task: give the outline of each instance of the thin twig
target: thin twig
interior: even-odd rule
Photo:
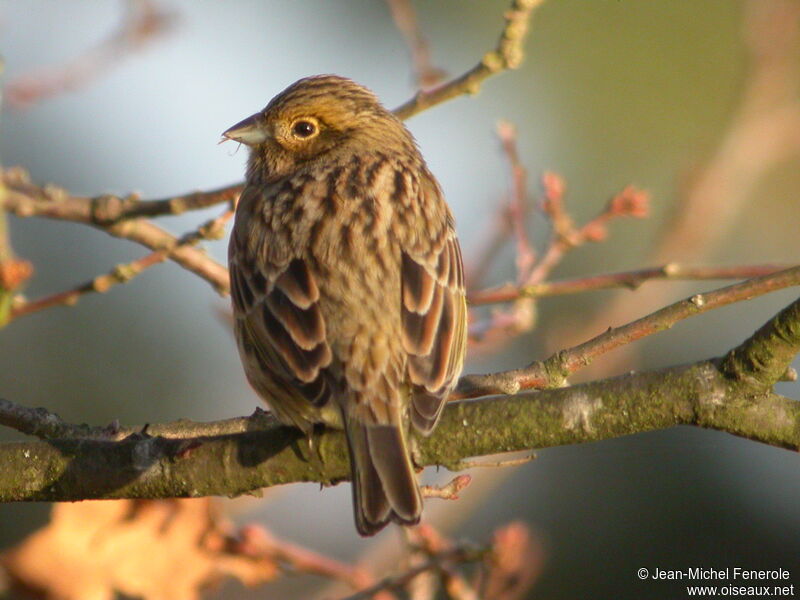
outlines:
[[[670,263],[660,267],[615,273],[574,278],[557,281],[548,281],[531,285],[521,285],[507,284],[493,288],[489,288],[468,294],[468,300],[471,305],[480,305],[507,302],[523,297],[536,298],[615,288],[625,288],[634,290],[644,283],[656,280],[679,280],[686,281],[736,279],[747,279],[777,272],[786,269],[789,265],[770,264],[723,267],[697,267]]]
[[[256,525],[249,525],[242,528],[239,533],[239,538],[236,542],[236,552],[251,556],[261,556],[269,560],[280,564],[283,569],[298,573],[307,573],[345,582],[354,589],[362,588],[373,584],[374,579],[364,570],[323,555],[304,547],[274,537],[263,527]]]
[[[462,546],[442,553],[421,564],[411,568],[400,574],[388,577],[373,585],[341,600],[366,600],[372,598],[379,592],[385,590],[398,590],[402,588],[417,576],[428,571],[440,569],[447,563],[462,563],[481,561],[487,552],[485,548],[478,548]]]
[[[516,131],[513,125],[505,120],[497,124],[497,134],[509,165],[511,183],[507,213],[507,227],[513,234],[516,244],[516,260],[517,280],[520,285],[527,281],[536,262],[537,255],[527,233],[528,202],[527,193],[527,172],[521,162],[518,151]],[[534,328],[536,312],[534,299],[526,297],[519,297],[510,308],[492,311],[488,318],[471,322],[469,327],[470,339],[474,349],[477,343],[484,352],[501,343],[507,342],[509,338]],[[490,252],[495,249],[490,245]]]
[[[148,220],[139,218],[107,220],[95,211],[95,199],[73,196],[61,188],[51,185],[40,187],[29,182],[25,173],[20,168],[4,171],[3,178],[8,191],[2,200],[3,208],[20,217],[38,216],[81,223],[92,226],[114,236],[132,241],[154,250],[165,250],[170,259],[209,282],[219,294],[224,295],[229,292],[229,278],[227,269],[198,248],[181,244],[179,239]],[[236,186],[204,194],[200,193],[187,196],[199,202],[213,199],[215,203],[237,197]],[[167,207],[169,201],[159,201],[159,207]],[[108,197],[104,197],[105,206],[109,206]],[[181,206],[180,201],[173,206]]]
[[[620,217],[644,218],[648,216],[649,195],[644,191],[628,186],[612,198],[598,215],[578,229],[574,226],[571,216],[567,213],[564,202],[564,183],[558,175],[547,173],[541,178],[544,189],[544,197],[543,210],[552,222],[553,230],[551,240],[543,256],[529,273],[523,285],[535,285],[545,281],[556,265],[560,263],[566,253],[588,242],[602,242],[608,238],[607,224],[612,220]]]
[[[458,545],[446,538],[430,524],[422,524],[416,528],[409,530],[409,537],[417,551],[424,559],[430,560],[450,551]],[[457,565],[444,565],[438,570],[442,586],[450,600],[478,600],[477,593],[461,574],[453,567]],[[488,547],[484,560],[491,555],[492,549]]]
[[[419,25],[415,9],[411,0],[387,0],[395,25],[402,34],[410,52],[416,87],[424,89],[439,83],[446,73],[432,64],[428,42]]]
[[[56,306],[70,306],[75,304],[81,296],[90,293],[105,293],[112,287],[116,285],[126,283],[149,268],[166,260],[168,254],[164,251],[155,251],[135,260],[125,264],[119,264],[106,274],[100,275],[84,283],[67,290],[46,296],[36,300],[20,300],[18,296],[12,307],[10,316],[11,320],[47,309]]]
[[[509,207],[509,215],[516,242],[516,257],[517,277],[519,284],[527,281],[531,269],[536,261],[536,253],[530,241],[527,231],[528,203],[527,192],[527,172],[521,163],[517,146],[516,128],[509,121],[501,121],[497,126],[497,135],[500,140],[509,164],[511,175],[511,199]]]
[[[420,90],[413,98],[393,111],[400,119],[407,119],[416,114],[455,97],[465,94],[474,94],[478,92],[483,81],[493,75],[509,69],[516,69],[521,65],[524,55],[523,47],[532,14],[537,7],[542,4],[544,0],[513,0],[509,9],[505,14],[506,21],[496,48],[485,54],[481,61],[471,69],[458,77],[440,86],[430,90]]]
[[[243,188],[243,184],[235,184],[207,191],[197,191],[182,195],[156,200],[140,200],[137,196],[133,195],[123,198],[113,195],[104,195],[91,199],[93,220],[98,224],[112,224],[123,220],[141,217],[155,217],[169,215],[178,215],[188,211],[204,209],[221,203],[235,204]]]
[[[243,188],[243,184],[230,185],[207,191],[191,192],[187,194],[152,200],[142,200],[135,194],[124,196],[106,194],[94,197],[77,196],[60,187],[50,184],[39,186],[31,183],[28,173],[20,167],[11,167],[1,171],[3,182],[12,196],[1,201],[9,211],[20,217],[40,216],[94,225],[100,227],[113,225],[125,220],[181,214],[188,211],[204,209],[222,203],[235,204]]]
[[[422,486],[420,489],[424,498],[436,498],[452,500],[456,500],[460,491],[467,487],[471,481],[470,475],[458,475],[446,484],[439,486],[432,485]]]
[[[33,272],[32,263],[17,258],[12,247],[7,215],[5,209],[0,205],[0,330],[10,321],[12,303],[15,293],[29,279]],[[6,195],[6,191],[4,183],[0,180],[0,198]]]
[[[210,257],[202,249],[180,244],[180,240],[171,234],[149,221],[140,218],[102,229],[111,235],[133,241],[154,250],[166,249],[170,259],[210,283],[217,293],[223,296],[228,294],[230,289],[229,273],[226,267]]]
[[[170,250],[157,250],[126,264],[118,265],[108,273],[96,277],[89,281],[68,290],[47,296],[37,300],[22,302],[13,306],[11,313],[11,319],[31,314],[57,305],[74,305],[82,295],[95,292],[104,293],[116,285],[126,283],[147,269],[168,259]],[[195,245],[202,240],[219,239],[224,233],[224,225],[233,215],[233,209],[228,209],[221,215],[208,221],[193,231],[182,236],[171,250],[173,252],[179,248]]]
[[[521,457],[490,460],[462,460],[456,465],[457,469],[486,468],[503,468],[519,466],[529,463],[537,458],[536,454],[532,452]]]
[[[525,170],[519,160],[513,128],[505,127],[499,131],[512,172],[512,220],[517,242],[517,270],[518,290],[538,289],[568,252],[588,242],[603,242],[608,236],[608,223],[613,219],[621,217],[634,217],[641,218],[647,216],[649,199],[647,193],[629,186],[613,197],[600,214],[578,229],[575,225],[572,218],[566,209],[564,198],[565,185],[561,177],[553,173],[545,173],[542,177],[544,193],[541,209],[550,222],[552,229],[549,244],[538,261],[527,237],[524,226],[524,193]],[[510,294],[504,289],[505,295],[513,304],[510,308],[493,311],[489,318],[471,323],[469,329],[471,341],[483,350],[489,349],[533,328],[535,323],[536,309],[533,295],[521,293]],[[490,293],[489,299],[496,297]]]

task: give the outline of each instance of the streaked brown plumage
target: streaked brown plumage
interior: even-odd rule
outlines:
[[[229,253],[236,337],[248,380],[281,421],[309,432],[317,422],[345,429],[349,443],[356,525],[362,535],[373,535],[389,521],[408,524],[418,523],[423,505],[406,443],[411,425],[423,434],[430,434],[462,369],[466,343],[466,310],[462,262],[452,216],[409,131],[365,88],[343,77],[324,75],[299,80],[274,98],[265,109],[230,128],[222,135],[250,146],[246,186],[238,204]]]

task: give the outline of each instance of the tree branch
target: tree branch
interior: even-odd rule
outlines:
[[[461,460],[468,457],[600,440],[684,424],[720,430],[780,447],[800,450],[800,403],[767,391],[754,400],[748,385],[743,393],[718,369],[713,360],[685,367],[637,374],[577,386],[482,400],[450,404],[433,436],[420,442],[420,464],[458,467]],[[0,444],[0,501],[68,501],[98,498],[155,498],[245,494],[263,487],[301,481],[334,483],[350,476],[343,432],[328,429],[314,439],[320,459],[306,457],[306,444],[298,430],[273,424],[260,430],[228,435],[179,439],[134,435],[118,442],[82,439]]]
[[[434,66],[431,60],[430,51],[427,39],[421,31],[414,6],[412,0],[387,0],[394,23],[402,35],[409,49],[416,87],[421,88],[428,88],[440,82],[445,75],[444,71]]]
[[[419,464],[458,468],[464,458],[519,450],[593,441],[684,424],[714,429],[783,448],[800,449],[800,402],[775,394],[770,388],[785,371],[790,358],[800,350],[800,299],[781,312],[727,357],[651,372],[634,374],[570,387],[449,404],[433,436],[419,441]],[[300,481],[334,483],[350,476],[343,432],[326,429],[314,437],[315,456],[310,457],[300,431],[277,424],[259,411],[253,417],[236,421],[240,433],[179,438],[155,437],[143,432],[118,441],[91,439],[52,439],[45,441],[0,444],[0,501],[63,501],[98,498],[154,498],[244,494],[262,487]],[[763,351],[771,343],[774,351]]]
[[[92,426],[84,424],[71,424],[64,421],[56,414],[44,408],[32,408],[17,404],[0,398],[0,424],[14,429],[22,433],[46,440],[55,439],[76,439],[106,441],[119,441],[131,436],[142,435],[145,430],[149,436],[157,436],[172,439],[178,439],[221,436],[268,429],[280,424],[269,412],[257,407],[253,414],[247,417],[238,417],[207,423],[184,420],[160,424],[149,424],[144,427],[121,427],[117,422],[104,426]]]
[[[0,172],[10,195],[2,200],[5,208],[19,217],[29,217],[38,216],[87,224],[102,228],[132,219],[182,214],[187,211],[204,209],[217,204],[225,203],[234,204],[243,188],[243,184],[230,185],[212,190],[191,192],[187,194],[152,200],[141,200],[137,195],[121,196],[106,194],[94,197],[77,196],[58,186],[51,184],[39,186],[31,182],[27,173],[21,167],[11,167]]]
[[[58,305],[73,305],[83,295],[94,292],[104,293],[116,285],[126,283],[147,269],[166,260],[178,248],[191,246],[207,239],[220,239],[224,234],[224,226],[233,215],[233,209],[229,208],[219,216],[204,223],[196,229],[181,237],[172,248],[157,250],[126,264],[118,265],[108,273],[94,278],[69,290],[50,295],[33,301],[23,301],[14,306],[11,312],[12,319],[26,315]],[[218,287],[226,282],[220,274],[212,275],[215,278],[211,281]]]
[[[787,307],[763,326],[740,346],[732,350],[725,356],[721,365],[722,372],[732,378],[751,384],[756,388],[762,388],[780,380],[797,380],[797,373],[790,368],[791,363],[800,350],[800,299]]]
[[[537,361],[524,368],[483,375],[468,375],[462,377],[452,397],[456,399],[474,398],[492,394],[513,394],[521,390],[563,386],[568,376],[591,363],[594,358],[649,335],[668,329],[681,320],[736,302],[751,299],[759,295],[800,284],[800,265],[691,297],[669,305],[651,314],[617,328],[611,328],[599,335],[578,345],[558,352],[544,361]]]
[[[535,298],[571,294],[605,289],[620,288],[636,289],[645,282],[657,280],[705,280],[748,279],[770,274],[786,269],[789,265],[770,264],[723,267],[697,267],[671,263],[659,267],[623,272],[595,275],[555,281],[547,281],[535,284],[521,286],[509,284],[481,290],[468,294],[468,302],[472,305],[484,305],[512,301],[522,297],[530,297]]]
[[[567,211],[564,200],[565,185],[563,179],[554,173],[546,173],[541,177],[545,195],[539,208],[550,224],[551,232],[549,241],[540,258],[535,250],[526,231],[525,223],[528,211],[527,176],[518,153],[516,131],[509,122],[501,122],[498,126],[498,135],[510,166],[512,182],[505,231],[503,226],[497,227],[494,236],[497,241],[512,232],[516,241],[517,286],[509,293],[506,289],[503,297],[516,296],[508,300],[513,304],[507,309],[491,311],[486,319],[471,319],[469,330],[469,341],[483,351],[500,343],[507,342],[509,338],[531,330],[535,326],[537,313],[534,295],[519,293],[543,283],[568,252],[589,242],[602,242],[608,238],[608,222],[619,217],[645,218],[648,214],[649,194],[629,186],[614,196],[600,213],[578,228]],[[481,258],[476,269],[470,272],[470,280],[473,284],[487,266],[492,256],[488,254]],[[491,254],[500,248],[494,240],[486,248]],[[483,296],[491,302],[497,295],[495,289]],[[471,293],[468,299],[473,300],[476,295]]]
[[[544,0],[513,0],[512,4],[505,16],[506,22],[495,49],[485,54],[481,61],[471,69],[458,77],[434,89],[418,91],[413,98],[394,110],[395,115],[404,120],[432,107],[455,97],[466,94],[476,94],[484,80],[493,75],[509,69],[515,69],[519,67],[524,56],[523,46],[533,12]]]
[[[224,199],[237,198],[239,187],[232,186],[206,193],[197,193],[170,199],[142,203],[136,199],[122,199],[112,196],[104,196],[99,199],[70,195],[66,190],[53,185],[37,186],[31,183],[21,169],[11,169],[3,172],[3,180],[6,186],[6,192],[0,207],[20,217],[38,216],[80,223],[92,226],[113,236],[135,242],[156,251],[165,251],[170,259],[209,282],[219,294],[227,294],[229,290],[228,270],[200,249],[184,244],[176,237],[153,223],[142,218],[132,218],[135,213],[144,211],[172,210],[171,214],[178,214],[185,206],[199,207],[203,202],[216,203]]]
[[[577,346],[560,351],[543,361],[536,361],[524,368],[487,374],[463,375],[449,400],[467,399],[500,394],[512,395],[524,390],[562,387],[568,376],[588,364],[597,356],[648,335],[667,329],[680,320],[735,302],[752,298],[773,291],[800,284],[800,266],[798,266],[705,293],[677,302],[638,320],[615,329],[611,329]],[[43,439],[76,438],[112,441],[138,434],[142,428],[94,427],[67,424],[55,414],[43,408],[29,408],[0,399],[0,423]],[[761,329],[736,355],[762,367],[780,360],[772,369],[785,375],[791,355],[796,352],[790,342],[794,315],[790,307]],[[148,426],[148,434],[169,438],[208,437],[241,433],[276,425],[276,421],[264,411],[257,409],[251,417],[236,418],[212,423],[196,423],[188,421]],[[726,373],[747,372],[744,367],[738,367],[726,357]],[[766,353],[771,343],[781,350],[755,357],[755,352]],[[756,379],[763,382],[773,376],[771,372]]]
[[[447,563],[467,563],[480,561],[489,553],[489,549],[469,546],[458,546],[440,553],[398,575],[387,577],[374,585],[341,599],[342,600],[368,600],[375,597],[378,592],[385,590],[400,590],[416,577],[427,571],[443,569]]]
[[[112,195],[104,195],[93,198],[87,199],[91,204],[92,218],[97,224],[104,225],[113,224],[126,219],[172,215],[178,215],[188,211],[204,209],[218,204],[227,203],[234,206],[243,189],[243,184],[234,184],[207,191],[197,191],[186,194],[153,200],[142,200],[134,195],[123,197]]]

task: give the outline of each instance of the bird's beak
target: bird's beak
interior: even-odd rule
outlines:
[[[229,139],[251,146],[257,145],[264,142],[269,137],[264,122],[262,113],[256,113],[236,124],[222,133],[223,141]]]

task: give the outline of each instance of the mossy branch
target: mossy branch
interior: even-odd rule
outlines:
[[[576,386],[450,403],[434,435],[419,442],[419,461],[422,466],[441,465],[457,470],[465,458],[519,450],[589,442],[680,425],[692,425],[722,431],[782,448],[800,450],[800,403],[772,392],[774,382],[787,377],[789,361],[800,351],[800,299],[783,310],[745,342],[722,358],[651,372],[637,373]],[[85,430],[91,437],[0,444],[0,501],[64,501],[97,498],[156,498],[243,494],[274,485],[305,481],[334,483],[350,476],[344,434],[328,429],[315,435],[313,455],[299,431],[279,425],[259,410],[251,417],[209,425],[182,422],[151,427],[118,441],[98,438],[114,432]],[[220,432],[213,435],[195,435],[191,431]]]

